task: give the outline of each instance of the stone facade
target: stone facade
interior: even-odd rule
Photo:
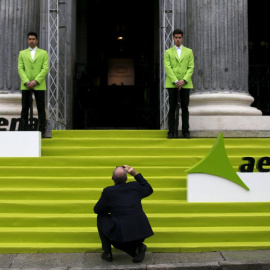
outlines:
[[[195,60],[195,68],[193,77],[194,85],[190,106],[191,129],[196,130],[196,123],[200,122],[200,129],[215,129],[214,122],[210,128],[207,116],[261,116],[261,112],[250,105],[254,99],[248,94],[248,41],[247,0],[240,1],[234,0],[225,1],[205,0],[175,0],[174,22],[175,28],[182,28],[184,32],[184,45],[193,49]],[[20,116],[20,81],[17,70],[17,61],[19,51],[27,47],[27,31],[35,31],[40,33],[39,42],[39,47],[48,51],[48,0],[39,1],[35,0],[0,0],[0,6],[0,29],[2,37],[0,41],[1,48],[0,79],[0,116],[8,118]],[[76,56],[75,57],[76,39],[76,0],[66,0],[67,11],[66,22],[67,31],[66,42],[67,57],[66,66],[66,107],[67,129],[72,129],[73,82]],[[205,126],[201,125],[205,120]],[[261,129],[257,125],[255,129]]]
[[[20,116],[21,106],[20,80],[17,67],[18,65],[18,59],[19,51],[28,47],[27,40],[27,33],[30,31],[34,31],[39,32],[40,22],[40,1],[32,0],[0,0],[0,30],[1,34],[0,45],[0,60],[1,58],[0,67],[0,116],[9,120],[14,117],[16,118]],[[34,112],[36,115],[36,110]]]

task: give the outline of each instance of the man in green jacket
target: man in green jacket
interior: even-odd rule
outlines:
[[[174,45],[173,47],[165,51],[164,63],[166,74],[165,88],[169,91],[169,114],[168,112],[169,127],[168,138],[170,139],[174,137],[175,129],[175,125],[176,119],[175,114],[177,106],[177,97],[179,91],[182,116],[182,133],[184,138],[190,138],[189,127],[189,113],[188,109],[189,101],[190,90],[194,87],[191,78],[193,73],[194,67],[194,58],[192,50],[182,45],[183,37],[183,31],[179,29],[175,29],[173,33]]]
[[[45,136],[46,121],[45,104],[46,76],[48,72],[48,55],[47,51],[37,48],[38,38],[37,33],[33,32],[28,32],[28,40],[29,48],[24,50],[20,51],[18,61],[18,72],[21,79],[22,100],[22,104],[21,117],[27,125],[28,121],[28,114],[31,104],[31,100],[32,90],[34,94],[37,106],[39,122],[39,131],[41,131],[43,139]]]

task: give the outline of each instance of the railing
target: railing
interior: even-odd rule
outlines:
[[[167,90],[164,88],[166,75],[164,65],[163,66],[164,58],[164,54],[165,50],[169,49],[173,44],[173,40],[172,35],[174,28],[174,0],[160,0],[160,7],[161,11],[160,20],[160,77],[160,129],[167,129],[168,125],[168,118],[169,104],[168,100],[169,98]]]
[[[66,123],[66,95],[66,36],[67,32],[66,21],[67,16],[66,1],[54,0],[48,0],[48,25],[49,29],[48,34],[48,43],[49,65],[48,81],[47,102],[47,118],[54,122],[54,129],[65,129]]]

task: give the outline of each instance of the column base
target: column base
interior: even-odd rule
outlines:
[[[3,91],[5,92],[0,92],[0,117],[7,118],[10,124],[12,118],[20,118],[21,112],[21,93],[10,93],[7,91]],[[33,96],[33,111],[34,117],[38,118],[37,113],[36,105],[35,100]]]
[[[190,97],[190,104],[189,109],[190,115],[189,120],[191,136],[194,137],[217,137],[218,133],[222,132],[224,137],[270,137],[270,116],[262,116],[262,112],[256,108],[249,105],[254,101],[253,97],[248,94],[242,93],[235,93],[223,92],[221,93],[212,93],[192,94]],[[179,127],[181,127],[181,117],[179,118]]]
[[[270,138],[270,131],[264,131],[256,130],[258,131],[244,130],[240,130],[242,131],[236,130],[209,130],[199,131],[193,130],[195,131],[190,131],[191,137],[192,138],[218,138],[216,137],[220,134],[218,133],[222,133],[224,138]],[[180,133],[179,132],[179,137],[182,137]]]
[[[207,116],[204,115],[200,116],[190,116],[189,120],[190,126],[190,130],[250,130],[254,131],[259,130],[270,131],[270,116],[219,116]]]
[[[262,112],[256,108],[250,106],[254,100],[254,98],[248,94],[242,93],[233,93],[225,92],[213,93],[209,93],[195,94],[191,94],[190,98],[190,102],[189,109],[190,115],[237,115],[235,116],[244,115],[262,115]]]
[[[189,120],[191,137],[217,137],[220,132],[222,132],[224,137],[265,137],[270,138],[270,116],[190,116]],[[181,118],[180,120],[179,127],[181,127]],[[179,132],[180,137],[182,132]]]

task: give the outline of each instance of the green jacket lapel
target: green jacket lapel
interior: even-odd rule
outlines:
[[[39,55],[39,48],[37,47],[33,61],[34,62],[35,62]]]
[[[181,56],[179,60],[180,60],[180,63],[184,58],[186,53],[186,49],[183,45],[182,47]]]
[[[172,49],[173,54],[178,61],[180,60],[175,46],[173,46]]]
[[[31,61],[32,62],[31,52],[29,48],[26,50],[26,54],[30,62]]]

